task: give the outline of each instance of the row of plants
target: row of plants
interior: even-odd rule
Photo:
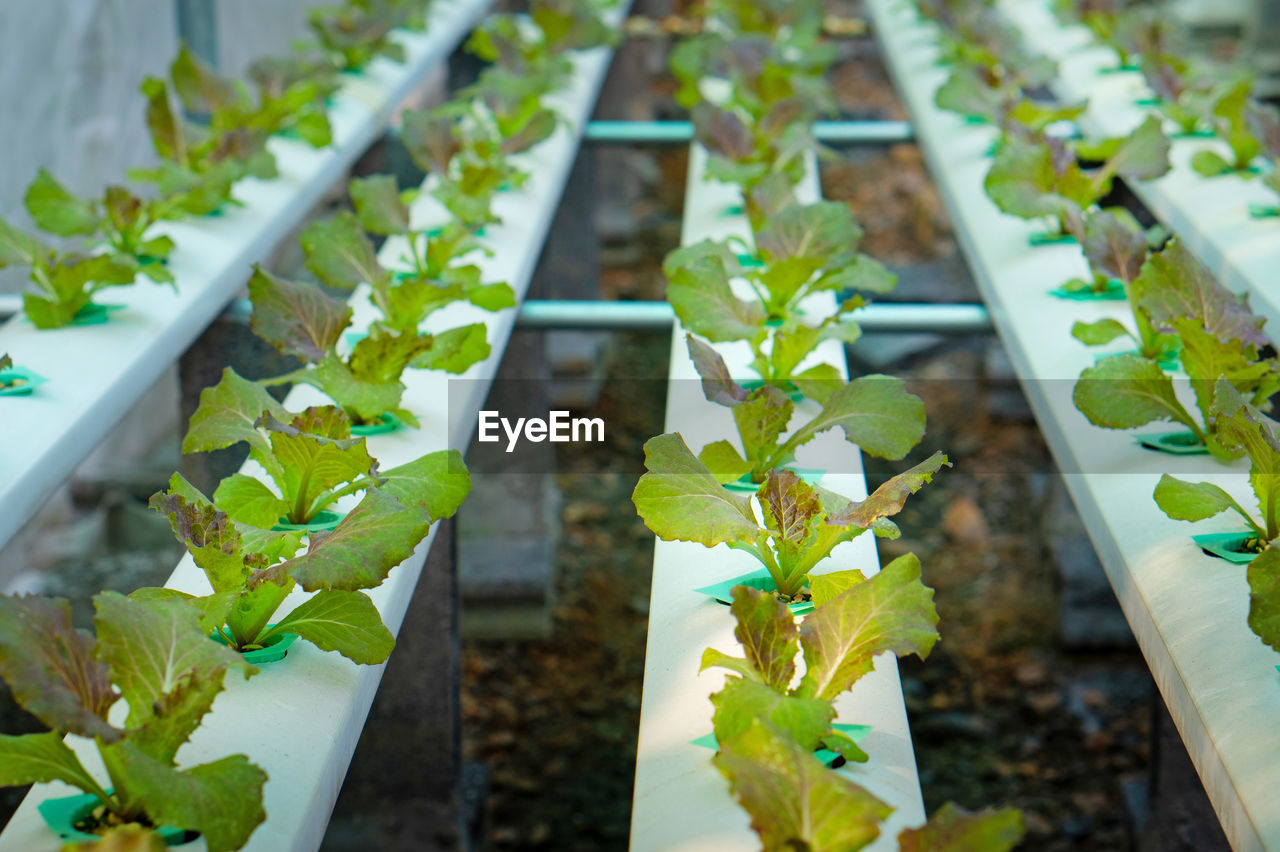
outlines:
[[[1147,180],[1167,172],[1169,143],[1163,125],[1172,126],[1175,136],[1217,134],[1234,150],[1230,168],[1210,167],[1210,150],[1197,153],[1193,166],[1203,174],[1250,172],[1275,112],[1250,100],[1248,79],[1189,60],[1168,19],[1151,11],[1103,2],[1070,11],[1074,4],[1057,4],[1065,21],[1084,23],[1117,52],[1121,66],[1141,67],[1157,92],[1178,74],[1197,74],[1200,84],[1176,97],[1165,95],[1157,110],[1127,137],[1086,144],[1054,137],[1017,119],[1014,104],[1052,77],[1052,65],[1041,57],[1029,57],[1045,71],[1034,81],[982,89],[1003,106],[991,112],[999,136],[984,187],[1000,210],[1030,220],[1050,218],[1058,228],[1053,240],[1078,243],[1090,277],[1066,284],[1066,296],[1124,300],[1126,315],[1073,324],[1072,335],[1090,348],[1121,342],[1134,348],[1104,351],[1081,373],[1072,393],[1075,405],[1095,427],[1129,430],[1164,421],[1180,426],[1178,431],[1138,436],[1143,448],[1179,455],[1209,455],[1226,466],[1246,458],[1258,512],[1251,512],[1219,485],[1162,475],[1152,495],[1158,507],[1173,520],[1200,521],[1229,511],[1243,520],[1240,532],[1192,536],[1207,554],[1248,565],[1249,626],[1265,644],[1280,651],[1280,500],[1280,425],[1268,415],[1280,383],[1280,360],[1263,318],[1250,308],[1248,296],[1227,290],[1181,241],[1157,227],[1143,228],[1126,208],[1105,206],[1112,178]],[[988,3],[919,2],[920,14],[938,25],[941,61],[953,67],[949,76],[990,81],[998,68],[1027,59],[1025,46]],[[1040,111],[1060,117],[1082,113],[1085,104],[1039,106]],[[936,97],[939,107],[965,112],[965,108],[944,97],[944,85]]]
[[[739,187],[743,206],[725,212],[741,215],[751,239],[706,240],[676,249],[665,261],[669,300],[688,335],[685,341],[708,403],[729,407],[737,432],[694,451],[679,433],[662,434],[645,443],[646,469],[632,496],[639,515],[659,538],[743,551],[759,569],[700,591],[728,603],[742,655],[706,648],[701,667],[729,669],[724,687],[711,696],[714,759],[766,849],[853,850],[875,841],[893,809],[837,767],[869,758],[858,743],[865,727],[836,723],[836,700],[855,687],[881,653],[928,655],[937,639],[937,612],[915,555],[902,556],[871,575],[843,565],[834,548],[864,533],[896,538],[893,516],[950,461],[940,451],[892,478],[863,500],[854,500],[815,484],[824,472],[796,468],[796,451],[820,434],[839,428],[847,441],[880,458],[904,459],[925,433],[924,405],[897,377],[870,374],[846,381],[840,365],[819,360],[821,343],[856,341],[863,293],[886,293],[897,281],[881,264],[857,250],[862,233],[846,204],[802,201],[796,190],[820,151],[811,134],[812,121],[835,104],[824,76],[835,51],[822,37],[822,3],[755,4],[741,0],[711,0],[700,33],[677,44],[670,57],[682,104],[690,108],[697,139],[708,151],[707,176]],[[902,849],[1008,849],[1022,836],[1021,816],[1010,809],[969,814],[947,804],[922,827],[904,829],[896,840]],[[748,344],[754,379],[737,380],[716,344]]]
[[[280,662],[297,639],[365,666],[385,662],[396,642],[368,593],[414,552],[436,520],[452,516],[470,491],[470,478],[458,450],[436,451],[386,469],[370,450],[369,436],[418,424],[416,414],[402,406],[406,368],[462,371],[491,354],[483,322],[430,335],[422,327],[429,314],[457,301],[496,311],[515,304],[508,284],[481,281],[482,228],[499,221],[492,208],[498,191],[515,191],[527,177],[510,157],[548,137],[562,121],[543,101],[571,80],[573,52],[613,42],[604,4],[586,0],[543,0],[526,16],[492,15],[472,34],[470,49],[491,63],[477,82],[439,109],[406,114],[404,143],[430,176],[424,186],[449,214],[427,233],[411,225],[410,206],[418,191],[401,192],[390,175],[356,179],[349,186],[354,210],[311,225],[300,235],[307,266],[321,283],[287,281],[256,267],[249,284],[255,333],[303,365],[282,376],[251,382],[228,367],[217,384],[203,391],[182,443],[184,454],[246,446],[251,466],[220,481],[210,497],[178,474],[149,502],[168,522],[209,584],[202,596],[159,587],[96,596],[95,634],[72,626],[67,601],[28,597],[0,597],[0,672],[20,705],[51,729],[47,733],[0,737],[0,785],[61,781],[85,791],[85,796],[41,802],[41,814],[63,839],[92,841],[101,835],[156,836],[171,844],[202,834],[211,852],[241,848],[266,817],[260,797],[268,776],[243,755],[179,769],[176,755],[207,715],[233,667],[249,678],[263,665]],[[311,17],[328,45],[342,45],[341,69],[395,52],[394,25],[421,20],[421,3],[355,1],[350,8],[315,10]],[[284,383],[313,384],[334,402],[292,412],[267,390]],[[184,54],[182,84],[210,94],[239,88]],[[101,785],[62,739],[67,733],[93,738],[111,784]],[[370,235],[396,237],[406,252],[394,269],[381,265]],[[371,303],[377,318],[353,332],[353,304],[329,291]],[[123,698],[130,711],[124,720],[111,709]]]

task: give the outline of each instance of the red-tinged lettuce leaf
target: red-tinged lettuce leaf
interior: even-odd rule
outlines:
[[[435,111],[421,110],[407,110],[403,116],[401,138],[412,159],[425,173],[446,174],[453,158],[461,149],[461,143],[455,132],[455,118]]]
[[[262,790],[268,775],[242,755],[234,755],[190,768],[179,770],[147,755],[130,742],[126,741],[103,749],[103,757],[113,775],[123,780],[130,793],[139,800],[154,825],[169,825],[200,832],[210,852],[231,852],[242,847],[266,817],[262,804]]]
[[[141,91],[147,102],[146,121],[156,153],[163,159],[178,165],[186,166],[189,161],[187,130],[185,123],[174,110],[166,81],[153,77],[146,77],[141,85]]]
[[[632,496],[636,509],[648,528],[665,540],[694,541],[709,547],[726,542],[754,542],[761,531],[755,519],[749,498],[734,493],[724,488],[712,473],[695,457],[679,434],[671,433],[651,438],[645,445],[647,472],[639,480]]]
[[[952,466],[946,455],[941,452],[936,452],[924,461],[882,483],[866,500],[850,504],[847,509],[825,519],[828,525],[843,527],[870,528],[878,519],[896,515],[903,507],[908,498],[931,480],[940,469]]]
[[[202,452],[224,448],[245,440],[258,456],[270,455],[270,446],[265,436],[257,429],[256,424],[265,414],[286,422],[292,416],[267,391],[262,385],[243,378],[228,367],[224,371],[218,384],[203,390],[200,395],[198,408],[191,417],[182,447],[184,453]]]
[[[813,420],[801,427],[787,443],[790,448],[798,447],[822,432],[838,426],[843,430],[848,441],[857,445],[867,454],[888,459],[900,459],[919,443],[925,431],[925,412],[922,400],[906,390],[904,383],[898,378],[881,374],[873,374],[860,377],[835,390],[828,398],[822,410]]]
[[[731,742],[747,731],[755,720],[766,721],[787,734],[801,747],[813,752],[831,731],[831,724],[836,714],[832,703],[821,699],[796,697],[757,681],[730,677],[721,691],[712,695],[711,700],[715,709],[712,720],[717,742]]]
[[[248,286],[254,308],[251,318],[252,330],[282,353],[313,363],[320,361],[332,350],[351,321],[352,309],[345,301],[330,296],[314,284],[288,281],[266,272],[256,264]]]
[[[195,608],[200,613],[200,631],[206,635],[210,635],[226,624],[229,613],[240,595],[241,589],[229,590],[199,597],[173,589],[158,587],[144,587],[129,594],[129,598],[140,601],[173,600],[182,602]]]
[[[1176,397],[1171,379],[1155,361],[1131,355],[1119,355],[1106,358],[1082,372],[1073,390],[1073,402],[1091,423],[1102,428],[1125,429],[1137,427],[1156,420],[1170,420],[1182,423],[1193,429],[1199,428]]]
[[[1267,548],[1248,565],[1247,578],[1250,591],[1249,626],[1264,644],[1280,652],[1280,552],[1274,545]]]
[[[794,412],[794,404],[788,395],[774,386],[766,385],[751,391],[746,401],[733,409],[733,418],[743,444],[746,459],[752,464],[752,469],[757,475],[765,473],[769,467],[789,461],[795,447],[786,452],[779,452],[779,442],[781,435],[785,432]]]
[[[865,847],[879,836],[881,823],[893,809],[841,773],[832,772],[805,747],[767,722],[756,721],[744,732],[732,740],[720,743],[720,750],[713,761],[729,782],[733,792],[751,817],[751,823],[766,850],[803,849],[813,852],[849,852]]]
[[[129,705],[128,726],[134,729],[151,721],[171,693],[210,681],[221,683],[226,669],[239,666],[247,677],[257,672],[239,654],[209,639],[200,627],[199,612],[188,604],[178,601],[132,599],[114,592],[102,592],[94,597],[100,658],[110,667],[112,682],[119,687]]]
[[[378,475],[383,481],[379,489],[395,497],[403,506],[424,508],[432,521],[453,516],[470,492],[471,479],[460,452],[456,450],[442,450],[426,454],[410,462],[382,472]]]
[[[353,350],[350,364],[332,352],[318,363],[314,370],[297,372],[293,375],[296,381],[304,382],[320,389],[338,405],[354,423],[371,423],[386,412],[401,412],[400,406],[405,387],[399,377],[407,363],[396,364],[393,360],[402,355],[400,339],[389,336],[380,336],[376,338],[364,338],[356,346],[362,348],[358,356]],[[418,344],[413,338],[403,339],[411,351]],[[375,360],[379,352],[387,353],[388,360],[384,362]],[[388,378],[384,374],[392,372],[396,374]]]
[[[744,586],[735,586],[732,591],[731,609],[736,621],[734,635],[744,649],[748,661],[766,686],[778,691],[785,691],[795,672],[795,658],[799,650],[798,628],[789,609],[772,594]]]
[[[765,314],[758,301],[747,301],[737,298],[733,293],[724,267],[713,258],[703,258],[675,270],[668,280],[667,297],[685,328],[713,342],[740,340],[759,341],[765,336]]]
[[[0,734],[0,787],[15,787],[47,782],[60,781],[91,794],[102,796],[101,787],[86,770],[76,755],[64,742],[62,733],[51,731],[14,736]]]
[[[935,812],[923,827],[904,829],[898,836],[899,852],[1008,852],[1023,838],[1024,828],[1021,813],[1014,809],[990,809],[972,813],[963,810],[948,802]]]
[[[170,482],[170,491],[154,494],[148,505],[169,520],[176,538],[186,546],[196,563],[204,572],[215,592],[227,592],[240,588],[248,571],[242,536],[227,511],[217,508],[197,493],[196,499],[190,499],[183,493],[189,484],[176,472]],[[243,474],[236,474],[221,483],[214,499],[223,499],[231,510],[253,514],[256,508],[251,504],[246,507],[239,505],[245,496],[242,488],[228,487],[228,483],[256,483],[268,497],[283,503],[256,480]],[[273,526],[281,516],[278,511],[269,515],[269,522],[258,526]]]
[[[216,116],[221,113],[241,107],[249,108],[244,91],[233,81],[218,74],[213,68],[198,57],[184,44],[180,49],[170,68],[174,88],[188,113]]]
[[[395,178],[389,175],[376,175],[368,178],[355,178],[350,182],[349,191],[360,223],[366,231],[385,236],[401,235],[409,232],[409,211],[400,194]]]
[[[809,539],[814,523],[823,514],[823,506],[816,490],[792,471],[787,469],[769,470],[765,483],[757,491],[763,508],[766,527],[775,534],[773,541],[775,549],[785,552],[786,557],[792,557]]]
[[[335,651],[356,663],[372,665],[384,662],[395,647],[395,638],[382,622],[380,614],[369,597],[362,592],[329,589],[319,591],[288,614],[261,638],[292,633],[326,651]]]
[[[150,716],[140,728],[130,732],[129,741],[145,754],[165,764],[172,764],[179,749],[187,742],[211,707],[223,687],[221,671],[214,676],[201,678],[191,673],[180,679],[174,688],[160,697],[152,709]]]
[[[814,262],[814,268],[829,266],[852,259],[853,252],[862,237],[862,230],[856,222],[848,203],[821,201],[809,204],[794,204],[771,216],[756,236],[756,244],[762,258],[769,266],[786,261],[804,258]]]
[[[1265,414],[1247,400],[1225,376],[1218,378],[1215,388],[1214,407],[1216,432],[1223,443],[1244,451],[1251,461],[1251,475],[1255,477],[1280,476],[1280,423]]]
[[[72,626],[69,604],[63,599],[0,596],[0,673],[19,705],[55,731],[99,738],[106,742],[117,741],[123,734],[107,723],[108,710],[120,697],[113,687],[108,666],[96,657],[94,635]]]
[[[376,287],[388,280],[390,273],[378,263],[376,252],[355,214],[349,211],[343,211],[327,221],[315,221],[301,233],[300,241],[306,256],[306,267],[328,286],[349,290],[364,282]]]
[[[1141,306],[1159,328],[1172,331],[1179,320],[1188,320],[1202,328],[1223,344],[1236,340],[1257,346],[1266,346],[1271,340],[1261,331],[1266,319],[1250,311],[1246,296],[1233,293],[1221,285],[1177,239],[1170,242],[1161,253],[1152,255],[1143,267],[1140,278]]]
[[[755,144],[750,128],[732,111],[720,108],[703,101],[693,106],[690,115],[695,131],[695,140],[709,150],[731,160],[745,160],[755,153]]]
[[[45,169],[41,168],[28,189],[24,198],[25,205],[33,220],[42,231],[61,236],[89,236],[97,233],[103,224],[103,215],[93,203],[81,199],[72,194]]]
[[[984,181],[985,192],[1002,212],[1028,219],[1047,217],[1063,217],[1080,214],[1080,204],[1059,192],[1059,174],[1055,166],[1054,152],[1049,145],[1026,139],[1014,137],[1001,146]]]
[[[701,379],[704,394],[708,400],[726,406],[734,406],[746,400],[749,392],[737,383],[732,377],[722,357],[713,347],[689,333],[686,337],[688,352]]]
[[[834,699],[870,671],[878,654],[888,651],[900,656],[913,653],[922,659],[926,658],[938,637],[936,626],[938,618],[933,602],[933,591],[921,583],[919,560],[911,553],[894,560],[866,582],[857,585],[814,610],[804,621],[799,635],[807,668],[797,691],[801,696]]]
[[[290,576],[308,592],[326,589],[355,590],[373,588],[381,584],[391,570],[410,556],[429,530],[431,518],[421,506],[405,506],[394,497],[379,490],[371,490],[351,512],[330,532],[312,532],[309,549],[302,555],[257,572],[249,581],[252,586]]]
[[[1119,279],[1127,284],[1137,278],[1149,253],[1149,245],[1146,233],[1129,212],[1121,207],[1091,212],[1084,217],[1082,249],[1094,272],[1112,279]]]
[[[432,336],[430,348],[416,357],[411,365],[416,368],[439,370],[453,374],[461,374],[475,364],[487,359],[491,353],[491,347],[487,340],[487,327],[482,323],[474,323],[466,326],[453,328]]]
[[[337,487],[374,474],[377,465],[369,454],[364,437],[350,437],[350,424],[345,414],[335,406],[313,406],[296,416],[287,424],[277,421],[269,413],[264,415],[262,424],[269,434],[271,450],[280,467],[280,473],[276,481],[286,502],[293,507],[289,517],[293,523],[304,523],[323,507],[321,498]]]

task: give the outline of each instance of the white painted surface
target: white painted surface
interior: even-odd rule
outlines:
[[[218,69],[220,73],[236,77],[243,77],[252,63],[263,56],[280,54],[296,40],[312,38],[307,22],[308,10],[314,6],[329,5],[327,0],[216,0],[214,7],[217,38]]]
[[[1275,273],[1280,260],[1280,217],[1254,219],[1248,213],[1249,204],[1280,205],[1280,195],[1262,186],[1257,179],[1249,181],[1234,175],[1206,178],[1193,171],[1189,161],[1198,150],[1211,149],[1229,157],[1227,144],[1213,138],[1173,139],[1171,153],[1172,170],[1160,179],[1135,185],[1135,192],[1152,213],[1176,234],[1231,290],[1250,293],[1253,307],[1268,318],[1273,329],[1280,325],[1280,289],[1275,286]],[[1099,69],[1116,65],[1115,55],[1082,26],[1062,28],[1042,0],[1003,0],[999,7],[1023,35],[1032,50],[1057,60],[1060,73],[1052,88],[1065,101],[1089,100],[1089,108],[1078,124],[1087,135],[1099,138],[1127,134],[1155,109],[1135,104],[1135,100],[1154,96],[1139,72],[1100,74]]]
[[[1280,681],[1275,668],[1280,656],[1264,646],[1247,627],[1248,592],[1244,568],[1205,556],[1190,540],[1190,533],[1233,530],[1233,521],[1224,517],[1194,525],[1168,519],[1150,497],[1161,473],[1218,483],[1248,507],[1253,505],[1244,461],[1225,467],[1203,457],[1173,456],[1141,450],[1129,433],[1094,428],[1071,404],[1071,389],[1080,372],[1093,362],[1093,352],[1068,336],[1073,321],[1126,316],[1123,304],[1062,302],[1045,291],[1087,268],[1077,246],[1030,247],[1026,240],[1037,226],[999,212],[981,189],[994,130],[971,125],[933,106],[933,94],[946,72],[934,66],[938,53],[915,14],[894,0],[868,0],[878,38],[896,84],[909,109],[928,164],[950,212],[959,239],[1047,441],[1087,527],[1113,587],[1231,843],[1235,850],[1280,849],[1280,815],[1275,791],[1280,788]]]
[[[267,182],[249,178],[237,184],[233,194],[245,205],[218,216],[165,224],[159,228],[177,242],[169,265],[178,282],[177,292],[144,280],[130,287],[108,289],[97,297],[100,302],[126,305],[107,324],[40,331],[18,315],[0,327],[0,350],[50,380],[29,397],[0,397],[0,547],[19,529],[243,287],[254,263],[263,259],[293,230],[388,124],[394,110],[463,37],[489,5],[489,0],[443,0],[434,5],[427,34],[403,34],[409,58],[403,66],[380,59],[371,64],[365,76],[349,83],[336,97],[331,113],[335,144],[320,151],[294,139],[276,138],[269,141],[279,163],[280,177]],[[0,590],[9,579],[0,576]]]
[[[633,852],[739,850],[759,847],[748,816],[731,795],[727,782],[712,763],[712,751],[689,742],[711,731],[711,694],[723,687],[724,669],[698,673],[703,650],[709,646],[736,655],[740,653],[728,608],[692,590],[760,567],[750,555],[721,546],[708,549],[696,543],[656,541],[630,843]],[[872,758],[866,764],[849,764],[839,770],[895,808],[873,850],[896,849],[896,835],[903,827],[924,822],[924,812],[895,657],[886,653],[876,659],[876,668],[837,701],[838,722],[872,725],[874,729],[861,744]],[[729,409],[705,400],[678,321],[673,332],[666,430],[681,433],[694,453],[711,441],[737,436]],[[682,240],[685,245],[707,238],[751,237],[745,217],[723,215],[726,208],[741,201],[736,187],[704,179],[706,152],[697,145],[691,151]],[[859,451],[835,429],[799,449],[798,461],[801,466],[837,471],[822,478],[822,486],[855,499],[864,499],[866,488]],[[871,575],[880,569],[873,536],[869,533],[837,547],[819,571],[858,568]],[[750,348],[745,342],[716,344],[736,378],[750,378]],[[837,365],[846,376],[843,347],[833,340],[821,345],[814,359]],[[835,310],[834,295],[824,292],[807,305],[815,316]],[[800,191],[802,199],[817,200],[820,194],[814,169]],[[798,406],[795,423],[811,418],[819,408],[807,399]]]
[[[251,682],[229,676],[227,690],[218,697],[214,710],[181,753],[182,765],[195,765],[235,752],[244,752],[270,775],[264,798],[269,820],[255,832],[246,848],[252,852],[317,850],[381,677],[384,666],[360,666],[301,641],[293,646],[286,662],[265,667]],[[610,51],[598,50],[577,57],[572,87],[550,98],[572,124],[521,156],[533,175],[521,191],[501,195],[495,208],[505,223],[490,229],[488,240],[496,255],[476,260],[488,280],[507,280],[521,297],[527,286],[609,61]],[[493,353],[459,378],[438,372],[408,371],[404,405],[421,418],[421,428],[367,438],[370,451],[385,469],[445,448],[467,449],[480,407],[500,361],[515,320],[514,309],[492,314],[467,305],[454,305],[432,317],[434,329],[478,320],[487,323]],[[66,785],[50,784],[35,786],[0,837],[0,849],[16,852],[53,852],[60,847],[35,811],[38,800],[68,794]],[[393,570],[384,584],[370,592],[388,627],[397,633],[435,532],[435,526],[411,558]],[[166,585],[201,595],[210,591],[205,575],[185,556]],[[299,385],[285,401],[291,410],[328,401],[313,388]],[[431,224],[429,200],[423,198],[414,215],[425,226]],[[400,251],[394,244],[383,247],[382,261],[389,264]],[[284,608],[296,606],[306,595],[295,591]],[[366,319],[373,315],[369,306],[356,304],[358,315]],[[77,753],[92,756],[93,749],[76,740]],[[96,758],[85,761],[91,771],[99,771]],[[622,8],[612,20],[617,23],[626,10]],[[339,505],[349,509],[354,500]]]

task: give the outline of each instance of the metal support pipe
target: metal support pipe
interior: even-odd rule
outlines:
[[[520,306],[516,327],[522,329],[565,329],[607,331],[667,331],[674,320],[674,312],[667,302],[556,301],[528,300]],[[984,334],[992,332],[993,327],[985,306],[978,304],[876,303],[857,311],[853,316],[866,333],[933,333],[953,335]]]
[[[691,121],[591,121],[586,127],[583,141],[599,144],[649,144],[654,145],[685,144],[693,141],[694,131]],[[913,141],[914,133],[909,122],[894,120],[879,121],[817,121],[813,128],[816,141],[832,146],[885,145]]]
[[[527,300],[519,306],[516,327],[525,330],[667,331],[675,318],[669,303],[652,301]],[[985,306],[981,304],[873,303],[853,315],[865,333],[932,333],[952,335],[986,334],[992,332],[993,326]],[[246,299],[236,299],[220,314],[219,321],[248,325],[252,312],[252,303]],[[21,302],[18,296],[0,296],[0,316],[11,315],[21,310]]]

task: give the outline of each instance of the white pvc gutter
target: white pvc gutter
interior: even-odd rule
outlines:
[[[245,848],[254,852],[311,852],[318,848],[385,666],[358,666],[334,653],[326,653],[305,642],[297,642],[286,660],[266,667],[249,682],[232,675],[209,716],[180,753],[182,765],[194,765],[234,753],[245,753],[271,776],[264,792],[268,822],[259,827]],[[504,222],[486,229],[494,257],[476,257],[486,281],[505,280],[522,296],[530,280],[577,151],[583,127],[591,113],[613,53],[606,48],[577,55],[571,87],[545,99],[569,120],[553,136],[518,157],[531,177],[521,190],[500,195],[494,209]],[[466,451],[475,427],[476,416],[500,362],[517,313],[513,310],[490,313],[466,304],[454,304],[430,317],[432,330],[476,321],[486,323],[493,354],[458,377],[435,371],[407,370],[403,405],[421,418],[421,429],[368,437],[368,448],[384,470],[446,447]],[[36,784],[0,837],[0,850],[16,852],[55,852],[62,847],[35,810],[38,801],[75,792],[63,784]],[[370,594],[389,628],[397,633],[436,530],[435,526],[413,554]],[[166,586],[207,595],[209,583],[188,557],[183,558]],[[284,403],[291,410],[330,402],[311,386],[295,386]],[[414,207],[414,221],[426,227],[443,222],[434,200],[422,195]],[[92,772],[103,778],[93,745],[74,737],[67,738]],[[392,264],[403,249],[390,240],[379,257],[384,264]],[[358,324],[372,318],[372,307],[356,303]],[[619,24],[626,11],[625,5],[610,14],[610,23]],[[284,606],[296,606],[306,595],[296,591]],[[350,499],[339,507],[349,509],[357,501]],[[202,839],[188,848],[203,849]]]
[[[431,5],[426,32],[398,34],[407,54],[404,65],[378,57],[359,78],[347,78],[330,111],[334,143],[318,150],[299,140],[275,137],[267,143],[278,161],[280,177],[267,181],[249,178],[236,183],[234,195],[244,206],[228,208],[222,215],[159,225],[155,232],[169,234],[176,242],[169,266],[178,283],[178,291],[142,280],[130,287],[106,289],[97,296],[100,302],[125,305],[107,324],[40,331],[19,315],[0,327],[0,351],[50,380],[31,395],[0,398],[0,548],[19,530],[240,291],[248,280],[251,264],[263,260],[298,227],[332,187],[342,181],[352,163],[383,133],[401,104],[452,51],[490,6],[491,0],[441,0]],[[0,576],[0,591],[13,578]]]
[[[1030,247],[1026,239],[1038,226],[998,212],[981,187],[990,163],[987,152],[996,132],[935,108],[932,96],[947,74],[935,65],[938,52],[929,35],[935,31],[897,0],[868,0],[874,26],[892,76],[909,109],[931,173],[945,201],[960,242],[1036,416],[1141,649],[1234,850],[1280,850],[1280,815],[1275,792],[1280,786],[1280,725],[1276,724],[1280,695],[1277,654],[1263,645],[1246,625],[1250,597],[1244,568],[1205,556],[1189,538],[1192,533],[1234,530],[1232,521],[1223,517],[1193,525],[1168,519],[1157,507],[1151,495],[1161,473],[1220,484],[1245,505],[1253,505],[1245,462],[1224,466],[1203,457],[1164,455],[1139,448],[1132,434],[1093,427],[1073,406],[1070,392],[1080,372],[1094,362],[1094,352],[1069,336],[1074,320],[1125,319],[1125,303],[1065,302],[1047,295],[1049,289],[1087,270],[1075,245]]]
[[[669,852],[755,849],[760,845],[747,814],[731,796],[728,784],[711,762],[713,751],[689,742],[711,732],[713,708],[709,696],[724,685],[724,669],[698,673],[703,650],[709,646],[736,655],[740,648],[733,635],[734,620],[728,608],[693,591],[697,587],[734,577],[760,567],[749,555],[722,546],[709,549],[696,543],[657,541],[655,551],[630,840],[631,852]],[[873,731],[860,743],[872,758],[865,764],[848,764],[839,770],[896,809],[870,850],[895,850],[898,831],[924,822],[924,811],[895,657],[885,653],[875,659],[875,669],[837,701],[837,722],[873,725]],[[695,452],[707,443],[736,435],[730,410],[705,400],[679,321],[674,326],[665,430],[679,432]],[[750,228],[743,215],[724,216],[725,209],[742,201],[736,187],[705,179],[706,151],[696,144],[691,150],[682,239],[684,244],[734,235],[750,240]],[[839,471],[822,477],[821,486],[854,499],[865,499],[866,489],[859,450],[832,429],[798,451],[801,466]],[[869,533],[837,547],[819,571],[858,569],[873,575],[880,567],[873,536]],[[746,342],[716,345],[736,378],[752,378]],[[828,340],[818,349],[815,359],[836,365],[847,379],[843,346]],[[810,314],[820,316],[835,311],[834,295],[825,292],[808,305]],[[799,197],[813,202],[821,196],[813,167]],[[815,402],[805,400],[797,406],[796,422],[816,414]]]
[[[1280,327],[1280,289],[1275,285],[1280,258],[1280,217],[1252,218],[1248,205],[1280,206],[1280,195],[1262,186],[1256,177],[1249,182],[1236,175],[1205,178],[1190,167],[1194,153],[1209,148],[1229,158],[1229,148],[1223,141],[1211,138],[1173,139],[1170,155],[1173,169],[1164,177],[1132,186],[1139,198],[1229,289],[1250,294],[1253,308],[1267,317],[1272,328]],[[1062,27],[1042,0],[1002,0],[1000,10],[1021,33],[1032,51],[1054,58],[1060,69],[1052,88],[1066,103],[1089,99],[1089,108],[1077,123],[1091,139],[1126,135],[1156,109],[1136,103],[1155,96],[1140,72],[1098,73],[1117,64],[1116,53],[1103,45],[1083,26]]]

